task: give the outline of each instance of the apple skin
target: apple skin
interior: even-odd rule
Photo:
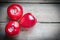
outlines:
[[[10,19],[13,20],[18,20],[20,17],[21,19],[21,17],[23,14],[23,9],[21,5],[17,4],[10,4],[12,5],[8,6],[7,10],[7,14]]]
[[[32,27],[37,23],[37,19],[30,13],[27,13],[21,18],[20,23],[20,24],[23,28],[28,29]]]
[[[9,21],[11,22],[8,22],[5,28],[5,32],[7,36],[12,37],[18,35],[20,32],[20,26],[18,22],[14,21]]]

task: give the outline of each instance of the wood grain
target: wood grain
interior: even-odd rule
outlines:
[[[15,40],[13,39],[18,40],[41,40],[39,39],[43,40],[48,39],[49,40],[49,39],[53,40],[51,39],[56,39],[60,36],[56,36],[59,35],[60,31],[59,33],[60,29],[60,24],[51,24],[41,23],[37,23],[35,26],[27,31],[23,30],[25,31],[21,31],[21,33],[15,37],[13,37],[12,40]],[[10,39],[8,40],[11,40],[11,38],[6,39],[8,38],[6,37],[5,36],[5,29],[6,23],[0,23],[0,28],[1,32],[0,30],[0,36],[1,38],[0,39],[4,39],[5,38],[6,40]]]
[[[23,8],[23,13],[26,14],[24,13],[30,12],[36,17],[39,22],[60,22],[60,4],[21,4]],[[13,3],[1,3],[0,10],[1,8],[0,13],[0,22],[7,22],[8,20],[7,14],[7,10],[8,6],[12,4]],[[20,4],[19,2],[18,4]]]
[[[27,13],[27,12],[31,12],[37,19],[38,22],[37,23],[34,27],[28,30],[29,31],[24,30],[22,31],[21,29],[21,33],[15,37],[12,38],[6,37],[5,32],[5,28],[6,24],[9,20],[7,14],[7,9],[9,5],[14,4],[12,3],[1,3],[0,6],[0,40],[59,40],[60,38],[59,39],[60,33],[60,4],[29,4],[19,3],[17,4],[21,4],[23,8],[24,13],[23,11],[24,14],[23,15]],[[26,0],[27,2],[29,1],[27,0]],[[23,1],[25,0],[20,0]],[[36,0],[38,1],[40,0]],[[34,1],[35,0],[33,0],[33,1]],[[17,1],[16,0],[16,2],[17,2]],[[39,23],[40,22],[42,23]],[[45,23],[44,24],[44,22],[45,22]]]
[[[16,2],[27,3],[59,3],[60,1],[60,0],[0,0],[0,2]]]

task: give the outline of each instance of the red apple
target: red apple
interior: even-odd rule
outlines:
[[[17,20],[21,17],[23,13],[23,9],[21,5],[17,4],[11,4],[7,9],[7,13],[9,18],[13,20]]]
[[[7,36],[12,37],[18,34],[19,34],[20,30],[20,26],[18,22],[14,21],[9,21],[11,22],[8,22],[5,28],[5,32]]]
[[[21,18],[20,23],[20,25],[24,28],[30,28],[34,26],[36,24],[37,20],[31,13],[27,13]]]

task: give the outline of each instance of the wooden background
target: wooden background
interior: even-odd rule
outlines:
[[[58,3],[60,2],[59,0],[8,0],[10,1],[6,0],[1,0],[0,3],[0,40],[60,40],[60,4],[55,4]],[[23,8],[24,13],[23,11],[24,15],[25,13],[30,12],[36,17],[38,22],[36,24],[33,28],[27,31],[21,31],[21,32],[18,36],[11,38],[7,37],[5,34],[5,27],[7,22],[9,21],[7,17],[7,9],[10,4],[14,4],[13,3],[21,4],[21,5]]]

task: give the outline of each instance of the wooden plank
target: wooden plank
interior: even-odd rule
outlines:
[[[0,40],[3,40],[5,36],[5,24],[4,23],[0,23]]]
[[[60,8],[59,10],[60,7],[58,7],[60,4],[59,5],[55,4],[29,4],[31,5],[27,4],[25,5],[23,5],[24,11],[24,13],[30,12],[36,17],[39,22],[60,22],[60,17],[59,19],[60,11],[59,12]]]
[[[60,25],[60,24],[41,24],[38,23],[34,26],[35,27],[30,30],[26,32],[22,32],[22,37],[20,36],[19,35],[16,39],[29,40],[41,40],[39,39],[43,40],[48,39],[49,40],[50,39],[54,39],[58,37],[59,36],[56,37],[57,34],[58,36],[58,29],[60,32],[59,28],[60,29],[59,25]]]
[[[30,12],[36,17],[39,22],[60,22],[60,4],[21,4],[23,8],[23,12],[24,14],[28,12]],[[7,16],[7,9],[10,4],[13,4],[11,3],[1,3],[0,10],[0,22],[7,22],[8,21]],[[20,4],[19,2],[18,4]]]
[[[1,0],[0,2],[21,2],[25,3],[23,2],[28,3],[26,2],[31,3],[53,3],[60,2],[60,0]]]
[[[21,31],[21,32],[17,37],[13,37],[13,39],[18,40],[50,40],[51,38],[51,40],[55,39],[55,40],[60,36],[56,36],[59,35],[60,31],[59,33],[60,29],[60,24],[49,24],[41,23],[37,23],[35,26],[27,31]],[[5,38],[7,40],[7,37],[5,37],[5,31],[4,33],[5,29],[6,23],[0,23],[0,35],[4,35],[0,37],[2,37],[2,39]],[[11,39],[12,38],[8,39],[11,40]]]

